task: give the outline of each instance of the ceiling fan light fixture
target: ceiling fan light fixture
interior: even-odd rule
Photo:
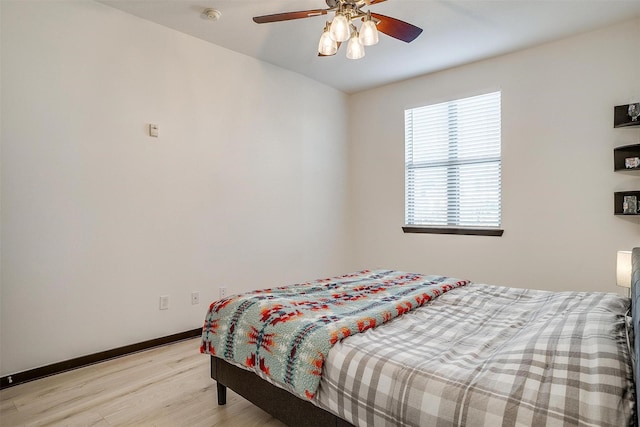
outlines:
[[[338,46],[336,41],[331,37],[330,30],[330,24],[328,21],[320,38],[318,49],[319,54],[323,55],[328,56],[334,55],[337,51]]]
[[[331,24],[330,29],[330,33],[332,38],[337,42],[343,42],[349,40],[350,34],[350,24],[348,19],[340,12],[336,12],[336,14]]]
[[[365,46],[371,46],[377,44],[379,40],[378,31],[375,22],[371,18],[369,11],[360,29],[359,36],[360,42]]]
[[[347,52],[346,56],[350,59],[359,59],[365,56],[365,50],[363,45],[360,41],[357,31],[353,31],[347,47]]]
[[[387,0],[324,0],[329,8],[286,12],[252,17],[255,23],[260,24],[301,19],[334,13],[333,21],[326,24],[323,32],[318,43],[318,50],[319,56],[333,56],[343,43],[348,41],[348,58],[355,59],[364,57],[364,47],[378,44],[379,32],[404,42],[409,43],[416,39],[424,30],[411,24],[392,17],[370,12],[365,6],[370,6]],[[361,20],[360,31],[354,24],[356,20]]]

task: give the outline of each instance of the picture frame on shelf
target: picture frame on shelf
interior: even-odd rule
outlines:
[[[636,196],[632,195],[625,195],[623,198],[623,214],[637,214],[638,212],[638,199]]]
[[[634,104],[629,104],[627,113],[630,118],[631,118],[632,122],[635,122],[639,120],[640,114],[640,103],[632,103]]]
[[[629,158],[625,158],[625,168],[630,169],[632,169],[640,167],[640,157],[627,157]]]

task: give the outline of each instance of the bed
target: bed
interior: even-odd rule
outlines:
[[[639,340],[633,337],[640,318],[636,314],[640,293],[640,248],[634,248],[631,299],[608,293],[554,292],[526,290],[472,283],[462,280],[386,270],[357,272],[349,275],[226,298],[211,304],[204,326],[201,352],[211,354],[211,377],[217,382],[218,404],[225,405],[228,387],[290,426],[411,425],[541,426],[564,425],[625,426],[637,424],[636,370]],[[310,337],[319,336],[318,346]]]

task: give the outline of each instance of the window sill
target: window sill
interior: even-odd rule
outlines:
[[[453,228],[443,227],[413,226],[403,226],[402,228],[404,233],[415,233],[438,234],[474,235],[489,236],[502,236],[504,231],[503,229],[489,228],[471,228],[457,227]]]

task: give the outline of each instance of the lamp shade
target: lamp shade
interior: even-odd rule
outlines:
[[[348,44],[347,48],[347,52],[346,56],[350,59],[359,59],[365,56],[365,52],[364,47],[360,41],[358,35],[354,32],[351,37]]]
[[[617,251],[617,277],[616,282],[617,286],[631,288],[632,264],[632,255],[631,251]]]
[[[331,37],[337,42],[343,42],[349,39],[351,31],[350,28],[350,24],[346,17],[337,12],[331,24],[330,31]]]
[[[331,36],[327,25],[320,39],[318,48],[318,52],[322,55],[328,56],[333,55],[337,52],[337,47],[338,49],[337,43]]]
[[[365,20],[362,25],[360,30],[359,37],[361,43],[365,46],[371,46],[377,44],[379,40],[378,31],[374,22],[370,19]]]

